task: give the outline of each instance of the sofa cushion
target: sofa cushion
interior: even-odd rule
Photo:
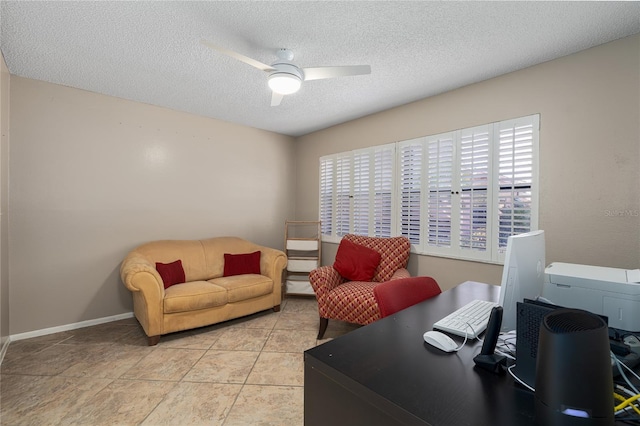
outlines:
[[[238,275],[249,274],[260,274],[260,261],[261,251],[254,251],[256,252],[241,254],[234,254],[224,253],[224,270],[223,277]]]
[[[209,280],[209,282],[226,289],[228,293],[228,300],[230,303],[237,302],[269,294],[273,291],[273,281],[269,278],[265,276],[253,274],[247,275],[238,275],[227,277],[222,277]]]
[[[375,274],[377,268],[380,262],[381,257],[380,253],[375,250],[356,244],[346,239],[342,239],[338,248],[333,266],[343,278],[353,281],[371,281]]]
[[[181,260],[179,259],[175,261],[170,263],[155,262],[156,269],[161,277],[163,281],[164,288],[166,289],[173,285],[183,283],[185,282],[185,275]]]
[[[184,312],[210,308],[224,305],[228,303],[228,298],[226,289],[206,281],[194,281],[172,286],[166,289],[164,299],[164,314],[172,313]]]

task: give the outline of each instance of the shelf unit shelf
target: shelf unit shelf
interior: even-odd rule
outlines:
[[[285,250],[288,260],[284,283],[286,295],[295,295],[316,296],[309,282],[309,273],[321,265],[321,230],[319,221],[291,221],[287,220],[285,223]]]

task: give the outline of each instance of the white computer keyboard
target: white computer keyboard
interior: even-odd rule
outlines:
[[[473,300],[435,323],[432,328],[464,337],[475,338],[485,330],[487,326],[492,308],[499,305],[498,303],[481,300]]]

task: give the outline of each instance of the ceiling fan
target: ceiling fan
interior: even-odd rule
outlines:
[[[245,63],[265,72],[269,73],[268,80],[268,84],[272,92],[271,106],[278,106],[281,102],[284,95],[292,94],[299,90],[303,81],[315,80],[349,76],[371,74],[371,67],[367,65],[343,66],[309,67],[301,68],[292,62],[294,56],[292,51],[285,49],[279,49],[276,53],[278,59],[270,65],[265,64],[236,52],[216,45],[204,39],[200,42],[206,46]]]

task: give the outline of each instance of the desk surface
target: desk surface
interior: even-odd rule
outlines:
[[[481,344],[477,340],[469,341],[458,353],[444,353],[424,343],[423,332],[431,330],[434,322],[474,299],[498,301],[499,287],[473,282],[466,282],[435,297],[305,352],[305,368],[314,368],[330,380],[335,381],[402,424],[457,425],[514,425],[525,426],[534,424],[534,394],[515,384],[509,374],[497,375],[474,367],[473,357],[480,352]],[[461,342],[461,338],[454,337],[454,340]]]

